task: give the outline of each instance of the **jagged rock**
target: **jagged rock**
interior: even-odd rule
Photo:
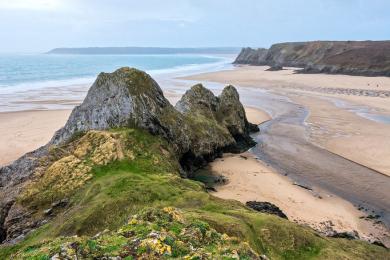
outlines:
[[[219,101],[210,90],[206,89],[202,84],[195,85],[183,95],[181,99],[176,103],[175,108],[179,111],[184,114],[190,114],[188,113],[197,114],[197,113],[214,118],[219,105]]]
[[[249,48],[243,48],[236,59],[235,58],[234,64],[241,64],[260,65],[267,65],[266,60],[268,49],[262,48],[254,49],[247,47]]]
[[[260,130],[257,125],[249,123],[246,117],[246,114],[243,106],[239,100],[239,95],[236,89],[233,86],[229,85],[224,88],[224,89],[219,97],[220,103],[217,114],[219,119],[229,130],[229,131],[235,139],[238,144],[244,145],[241,150],[241,151],[245,150],[245,147],[252,146],[254,145],[253,140],[249,136],[249,132],[256,132]]]
[[[101,130],[116,127],[130,127],[132,126],[146,129],[152,133],[167,135],[169,130],[164,128],[163,115],[170,113],[177,117],[169,102],[164,96],[162,91],[158,84],[146,73],[138,70],[125,67],[117,70],[112,73],[100,73],[98,77],[90,89],[85,99],[81,105],[76,107],[72,112],[66,124],[63,128],[56,132],[50,143],[56,145],[68,140],[76,133],[83,132],[90,130]]]
[[[282,218],[287,219],[288,219],[286,215],[275,205],[271,203],[267,202],[248,201],[246,204],[249,207],[257,211],[264,213],[276,215]]]
[[[82,104],[74,108],[65,126],[57,131],[49,143],[33,152],[26,154],[9,166],[0,168],[0,243],[4,240],[9,242],[27,230],[33,229],[45,220],[32,217],[32,209],[24,207],[21,202],[25,198],[35,197],[28,194],[21,198],[21,192],[31,181],[34,175],[49,178],[60,178],[64,174],[73,174],[83,178],[75,186],[63,185],[61,192],[65,194],[82,185],[92,177],[87,173],[91,168],[83,163],[82,159],[87,154],[95,165],[104,165],[111,161],[122,158],[121,147],[112,136],[96,131],[122,127],[143,129],[155,135],[160,135],[168,141],[180,162],[183,169],[182,175],[190,175],[198,168],[219,156],[225,151],[232,152],[245,150],[254,144],[249,134],[252,130],[258,130],[257,126],[251,124],[247,121],[243,107],[239,100],[239,96],[234,86],[227,86],[219,97],[199,84],[191,88],[178,103],[175,109],[164,96],[160,87],[148,74],[139,70],[126,67],[119,69],[112,73],[101,73],[88,92],[86,97]],[[73,141],[78,140],[74,145],[99,147],[104,146],[111,149],[109,153],[105,153],[104,156],[91,154],[89,150],[81,147],[65,151],[60,150],[54,155],[50,152]],[[56,202],[49,201],[48,207],[54,202],[50,214],[45,214],[47,218],[69,202],[60,200]],[[20,202],[15,202],[18,197]]]
[[[209,161],[213,160],[215,157],[220,156],[222,151],[240,152],[255,144],[248,134],[251,132],[258,131],[258,127],[248,122],[246,117],[244,108],[240,102],[238,93],[233,86],[226,86],[220,96],[216,97],[213,93],[205,88],[201,84],[197,84],[187,91],[177,103],[175,107],[178,111],[182,112],[193,131],[193,135],[191,135],[191,150],[184,155],[181,160],[181,165],[194,167],[190,172],[205,165]],[[197,155],[200,151],[204,151],[206,155],[201,158]]]

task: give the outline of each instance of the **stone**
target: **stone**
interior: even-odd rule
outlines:
[[[353,231],[339,232],[334,231],[334,233],[328,236],[338,238],[343,238],[351,240],[355,240],[360,238],[358,232],[354,230]]]
[[[53,208],[50,208],[45,210],[44,209],[43,213],[48,216],[52,214],[53,212]]]
[[[286,219],[288,219],[286,215],[275,205],[271,203],[267,202],[248,201],[245,205],[255,210],[263,213],[272,214],[280,217]]]
[[[267,71],[278,71],[283,70],[283,66],[279,65],[274,65],[269,68],[265,70]]]

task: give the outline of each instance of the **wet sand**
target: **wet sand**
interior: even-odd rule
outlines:
[[[245,105],[249,121],[256,123],[267,121],[262,127],[262,134],[254,136],[259,144],[252,152],[255,156],[272,166],[273,172],[269,177],[271,186],[282,174],[287,174],[290,187],[291,179],[312,187],[315,193],[324,192],[337,199],[330,201],[334,204],[335,214],[339,209],[341,218],[335,218],[334,214],[324,215],[342,228],[353,228],[364,233],[373,226],[370,222],[368,229],[356,219],[356,209],[350,205],[363,205],[367,210],[361,214],[381,214],[387,224],[389,219],[389,178],[383,174],[388,168],[386,161],[377,156],[366,156],[366,151],[370,152],[376,149],[380,155],[385,157],[385,142],[381,142],[381,136],[372,131],[372,139],[366,135],[375,128],[365,128],[366,124],[375,124],[372,120],[365,121],[359,130],[360,135],[354,136],[353,143],[368,144],[359,149],[350,149],[343,152],[342,149],[351,145],[347,138],[351,138],[352,129],[363,122],[357,120],[355,113],[336,106],[323,97],[342,99],[357,104],[372,107],[386,115],[390,110],[385,98],[329,93],[310,89],[310,81],[303,88],[298,85],[289,86],[289,75],[284,79],[267,81],[275,83],[266,86],[253,75],[248,80],[246,72],[244,79],[235,75],[236,70],[195,76],[187,80],[181,80],[177,86],[162,86],[171,103],[175,103],[182,91],[198,81],[228,83],[238,84],[240,97]],[[32,111],[9,113],[0,113],[0,142],[4,145],[0,152],[1,164],[6,164],[27,152],[35,149],[49,141],[54,132],[64,124],[70,112],[69,110]],[[314,197],[309,192],[302,201],[285,207],[297,207],[295,212],[289,213],[295,221],[314,226],[320,230],[329,224],[321,224],[323,218],[306,219],[296,212],[304,211],[311,201],[307,196]],[[223,84],[204,84],[217,94],[222,90]],[[387,137],[382,128],[383,124],[376,123],[383,140]],[[381,174],[363,164],[370,164],[383,169]],[[284,202],[284,197],[277,197],[278,193],[269,193],[273,198]],[[378,138],[373,150],[368,150],[374,137]],[[265,73],[249,68],[249,75]],[[338,118],[339,124],[326,120]],[[237,186],[243,192],[248,189],[243,186]],[[293,189],[290,197],[294,200],[295,193]],[[337,220],[343,218],[349,221],[344,223]],[[347,159],[355,153],[356,158]],[[338,116],[328,116],[330,112]],[[238,184],[248,184],[241,180]],[[326,113],[322,116],[318,116],[320,112]],[[258,181],[250,179],[248,183]],[[270,189],[263,189],[266,194]],[[335,129],[332,125],[341,126]],[[228,194],[234,194],[227,189]],[[241,67],[239,71],[246,69]],[[331,132],[323,132],[324,129]],[[368,158],[364,162],[363,157]],[[260,186],[256,190],[262,190]]]
[[[315,190],[325,190],[348,201],[357,207],[365,207],[365,212],[382,215],[381,219],[390,227],[390,178],[387,176],[390,172],[390,148],[388,144],[390,137],[389,125],[384,121],[378,122],[362,117],[355,111],[338,106],[326,98],[348,101],[353,105],[359,105],[375,112],[374,115],[390,116],[390,99],[385,95],[381,97],[365,90],[376,91],[376,84],[380,86],[380,96],[390,89],[390,78],[379,77],[375,78],[338,75],[302,74],[295,74],[290,70],[271,72],[264,71],[264,67],[241,67],[234,70],[196,75],[185,78],[192,81],[213,82],[236,85],[239,89],[240,95],[245,105],[254,106],[267,111],[273,119],[262,125],[261,134],[255,135],[258,145],[251,151],[262,161],[271,165],[281,174],[287,174],[290,179],[311,187]],[[376,106],[374,100],[380,100]]]

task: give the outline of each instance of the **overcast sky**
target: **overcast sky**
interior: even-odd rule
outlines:
[[[323,40],[377,40],[390,39],[390,0],[384,0],[184,0],[13,0],[0,0],[0,52],[41,52],[57,47],[120,46],[155,46],[178,47],[235,46],[268,47],[271,43],[290,41]]]

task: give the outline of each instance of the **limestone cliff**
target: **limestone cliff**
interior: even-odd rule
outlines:
[[[390,76],[390,41],[316,41],[312,42],[303,42],[281,43],[272,45],[270,50],[245,48],[240,53],[235,62],[237,64],[264,65],[277,66],[300,67],[304,69],[299,72],[306,73],[323,73],[344,74],[374,76]]]
[[[247,48],[243,48],[237,57],[234,62],[235,64],[239,64],[260,65],[267,65],[266,60],[267,55],[268,53],[268,49],[263,48],[253,49],[249,47]]]

